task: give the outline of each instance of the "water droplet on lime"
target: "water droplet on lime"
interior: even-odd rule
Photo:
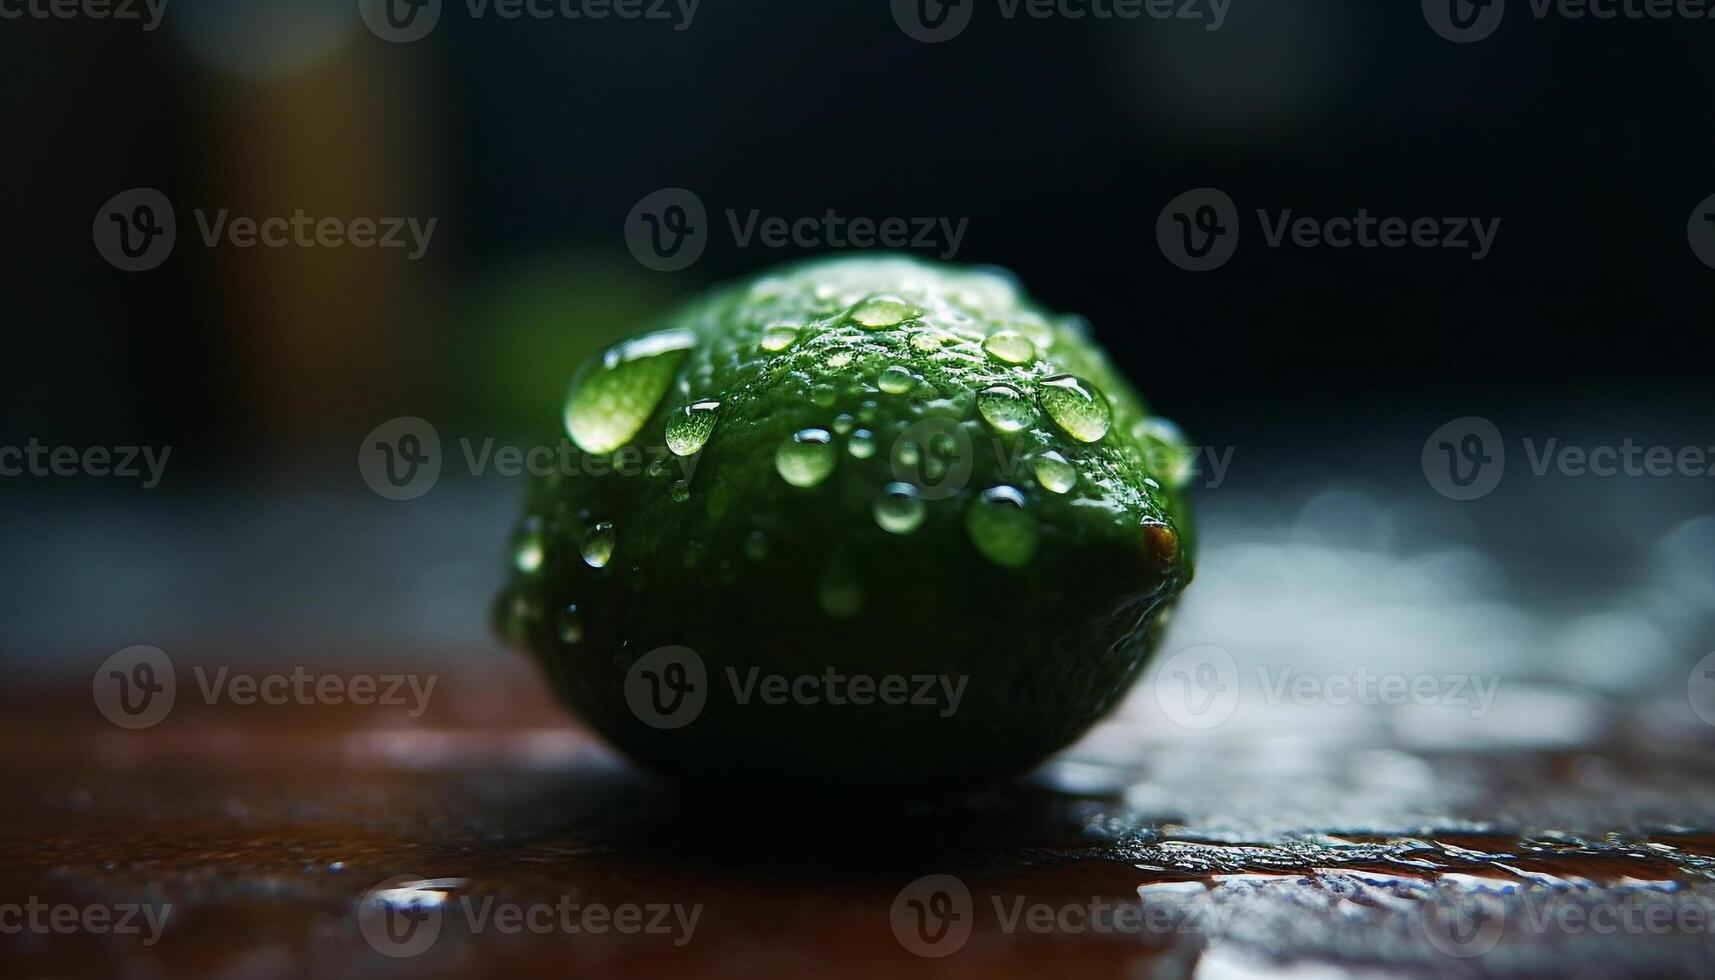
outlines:
[[[806,429],[798,432],[781,443],[776,452],[775,461],[777,471],[790,485],[803,488],[814,487],[827,478],[835,466],[836,456],[829,433],[821,429]]]
[[[875,449],[873,434],[868,429],[859,429],[852,434],[847,446],[849,454],[856,459],[869,459],[874,455]]]
[[[916,487],[908,483],[896,482],[887,485],[874,503],[873,510],[878,526],[891,533],[902,535],[911,533],[923,523],[927,508]]]
[[[613,523],[602,522],[595,525],[586,532],[580,544],[580,553],[585,563],[592,568],[600,569],[605,567],[611,559],[615,549],[616,537]]]
[[[1002,330],[988,337],[983,346],[985,351],[994,358],[1008,364],[1019,365],[1030,363],[1036,356],[1035,344],[1023,333],[1011,330]]]
[[[717,412],[720,406],[718,401],[703,399],[686,406],[670,417],[665,430],[666,447],[677,456],[688,457],[700,451],[707,442],[715,426]]]
[[[917,379],[908,368],[898,365],[888,367],[882,372],[877,383],[878,387],[884,392],[891,394],[906,394],[915,386]]]
[[[1059,428],[1070,437],[1084,443],[1095,443],[1106,435],[1111,424],[1111,409],[1105,397],[1090,383],[1071,375],[1062,375],[1043,381],[1039,396],[1044,409]]]
[[[1077,470],[1060,452],[1048,451],[1035,457],[1033,461],[1033,470],[1040,485],[1051,492],[1058,494],[1068,493],[1077,483]]]
[[[910,305],[895,297],[883,296],[875,296],[864,300],[851,309],[849,316],[851,320],[859,325],[868,329],[882,329],[895,326],[910,318],[915,312]]]
[[[778,352],[787,349],[798,339],[800,331],[798,325],[783,323],[769,326],[763,331],[760,341],[762,349],[769,352]]]
[[[1035,555],[1040,532],[1036,521],[1026,508],[1025,499],[1021,492],[1011,486],[996,486],[985,491],[966,509],[965,520],[967,531],[974,545],[990,560],[1003,567],[1018,568],[1028,564]]]
[[[564,406],[564,422],[567,433],[581,449],[590,454],[607,454],[622,447],[638,433],[663,398],[681,362],[696,342],[695,334],[684,329],[655,332],[620,344],[606,351],[599,361],[585,368],[573,381]]]
[[[1024,394],[1011,385],[992,385],[977,396],[978,409],[986,421],[999,432],[1010,434],[1024,430],[1036,421],[1036,411]]]

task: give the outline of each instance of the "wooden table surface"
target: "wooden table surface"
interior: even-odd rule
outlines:
[[[0,903],[166,909],[158,935],[27,928],[0,935],[0,973],[10,976],[286,977],[1042,975],[1231,977],[1290,970],[1300,976],[1709,974],[1715,967],[1715,728],[1662,724],[1649,706],[1578,697],[1557,707],[1582,719],[1570,742],[1472,734],[1450,748],[1423,736],[1388,739],[1357,723],[1274,731],[1165,732],[1127,711],[1031,778],[957,802],[881,808],[777,798],[682,797],[637,774],[571,725],[521,663],[441,673],[450,692],[417,719],[349,708],[259,710],[183,705],[158,727],[127,733],[105,722],[83,691],[49,683],[13,686],[0,735],[6,818],[0,830]],[[364,909],[401,915],[395,936],[433,934],[420,953],[366,939]],[[588,908],[610,916],[636,905],[634,928],[593,933],[581,927]],[[510,934],[490,912],[511,905],[521,918]]]

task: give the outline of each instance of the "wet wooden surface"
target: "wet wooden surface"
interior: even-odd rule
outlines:
[[[1239,976],[1287,970],[1303,975],[1706,975],[1715,970],[1715,728],[1658,724],[1648,706],[1581,699],[1577,739],[1387,738],[1344,724],[1298,730],[1165,731],[1126,713],[1032,778],[956,803],[875,809],[791,799],[682,798],[638,775],[569,725],[522,665],[441,674],[449,692],[419,718],[348,708],[178,708],[166,722],[140,733],[113,728],[90,706],[87,689],[14,687],[0,740],[6,818],[0,832],[0,902],[168,909],[158,936],[46,930],[0,934],[0,972],[8,976],[238,977],[725,976]],[[566,930],[560,907],[616,913],[636,905],[635,929]],[[366,939],[364,915],[398,915],[392,936],[433,934],[420,953]],[[524,917],[513,933],[480,912],[507,907]]]

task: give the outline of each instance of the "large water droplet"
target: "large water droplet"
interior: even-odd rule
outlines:
[[[1010,434],[1024,430],[1036,421],[1036,412],[1029,400],[1017,389],[1009,385],[995,385],[984,390],[977,396],[977,405],[985,420],[999,432]]]
[[[890,533],[903,535],[911,533],[922,524],[926,514],[926,506],[916,487],[908,483],[896,482],[887,485],[874,503],[874,515],[878,525]]]
[[[1062,375],[1043,381],[1039,396],[1044,408],[1059,428],[1068,436],[1084,443],[1095,443],[1106,435],[1111,424],[1111,409],[1102,393],[1087,381],[1071,375]]]
[[[988,354],[1005,363],[1016,365],[1026,364],[1034,360],[1036,353],[1035,346],[1028,336],[1016,331],[1002,330],[988,337],[985,341],[983,347]]]
[[[760,342],[762,349],[769,352],[777,352],[787,349],[799,338],[799,327],[793,324],[783,323],[770,326],[763,331]]]
[[[887,367],[880,375],[877,384],[881,391],[891,394],[905,394],[911,391],[917,382],[916,378],[909,369],[899,365]]]
[[[848,434],[852,431],[856,420],[849,414],[845,413],[841,413],[836,415],[832,423],[832,428],[835,433],[843,435]]]
[[[665,430],[665,439],[668,449],[677,456],[688,457],[700,451],[708,440],[714,428],[720,402],[704,399],[688,405],[670,417]]]
[[[696,342],[695,334],[686,330],[668,330],[645,335],[610,348],[598,362],[585,368],[574,380],[564,406],[564,422],[568,435],[586,453],[605,454],[621,448],[638,433],[667,391],[681,362]]]
[[[777,449],[775,461],[777,471],[790,485],[803,488],[814,487],[827,478],[835,466],[836,456],[829,433],[821,429],[805,429],[784,440]]]
[[[1039,528],[1035,518],[1028,513],[1023,494],[1011,486],[996,486],[985,491],[966,509],[965,520],[967,531],[975,546],[990,560],[1003,567],[1017,568],[1028,564],[1034,556],[1039,538]]]
[[[564,643],[575,644],[581,642],[584,632],[581,613],[578,606],[571,603],[562,609],[557,624],[557,634]]]
[[[875,296],[863,300],[850,311],[849,317],[860,326],[870,329],[882,329],[894,326],[910,318],[915,312],[911,306],[897,297]]]
[[[1036,456],[1033,461],[1033,470],[1040,485],[1045,489],[1057,494],[1068,493],[1077,483],[1077,470],[1061,453],[1049,451]]]
[[[832,407],[836,402],[838,394],[837,389],[832,384],[818,384],[811,389],[811,401],[819,407],[826,408]]]
[[[586,532],[580,544],[580,553],[586,565],[597,569],[604,568],[610,561],[615,549],[616,536],[613,523],[602,522],[595,525]]]

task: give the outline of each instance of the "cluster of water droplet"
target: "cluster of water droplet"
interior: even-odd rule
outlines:
[[[812,491],[830,479],[844,455],[861,464],[876,456],[884,424],[903,429],[912,416],[977,420],[1005,441],[1026,440],[1025,470],[996,485],[929,499],[914,483],[879,478],[871,509],[875,525],[891,536],[909,536],[923,526],[946,496],[962,503],[964,527],[976,551],[1000,567],[1021,568],[1033,561],[1042,533],[1024,488],[1030,476],[1045,494],[1071,495],[1083,488],[1098,503],[1126,481],[1097,449],[1109,437],[1116,404],[1089,378],[1054,370],[1049,361],[1057,331],[1042,316],[1023,310],[1011,279],[990,273],[946,274],[901,262],[894,294],[868,293],[875,272],[847,271],[837,264],[817,269],[813,287],[781,277],[759,280],[743,296],[745,314],[758,325],[748,332],[723,329],[729,312],[715,304],[674,328],[617,344],[575,379],[564,405],[565,432],[587,454],[607,454],[632,443],[671,396],[660,437],[674,458],[696,457],[715,439],[724,407],[748,393],[799,384],[808,403],[830,411],[829,422],[794,431],[775,446],[772,463],[779,478],[795,490]],[[822,607],[832,616],[851,616],[863,605],[862,586],[837,559],[825,570],[818,592]],[[615,525],[598,520],[585,524],[578,555],[590,569],[604,569],[615,556]],[[515,570],[529,577],[544,568],[546,544],[540,522],[532,517],[520,532],[513,552]],[[888,463],[933,469],[941,456],[909,441],[897,441]],[[1176,446],[1180,437],[1170,423],[1146,418],[1127,433],[1136,440]],[[561,612],[555,631],[564,643],[577,643],[584,632],[575,605]],[[743,541],[745,557],[764,561],[771,547],[760,529]],[[688,478],[672,482],[669,499],[684,504],[696,495]],[[700,560],[702,543],[692,542],[684,557],[689,568]],[[668,479],[671,469],[659,459],[647,472]],[[733,561],[719,563],[724,578],[736,575]],[[1076,324],[1064,322],[1060,331],[1081,332]],[[713,346],[691,359],[699,342]],[[1169,473],[1175,486],[1185,474]]]

